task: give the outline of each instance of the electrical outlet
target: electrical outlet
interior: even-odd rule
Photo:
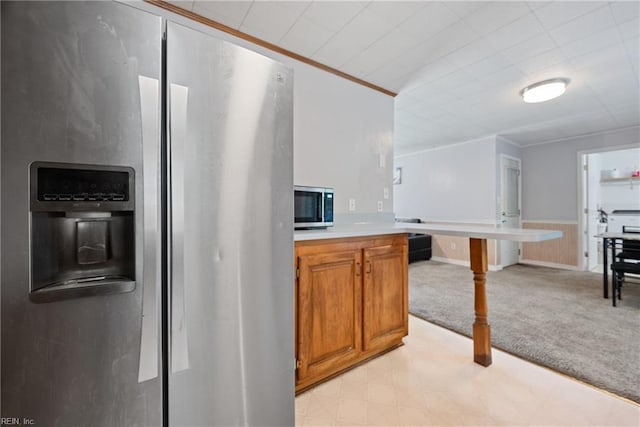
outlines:
[[[386,156],[384,154],[380,154],[379,157],[379,167],[381,168],[385,168],[386,164]]]
[[[384,187],[383,191],[383,195],[384,199],[389,199],[389,191],[388,187]]]
[[[356,209],[356,202],[355,198],[350,198],[349,201],[349,211],[355,211]]]
[[[378,212],[382,212],[383,210],[383,203],[382,201],[378,201],[377,204],[377,208]]]

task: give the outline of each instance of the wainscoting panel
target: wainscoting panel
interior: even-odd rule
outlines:
[[[522,244],[522,253],[521,258],[522,262],[553,264],[560,266],[564,265],[574,267],[579,266],[578,241],[578,227],[577,223],[557,223],[529,222],[523,221],[522,227],[530,229],[559,230],[563,232],[563,238],[539,242]]]

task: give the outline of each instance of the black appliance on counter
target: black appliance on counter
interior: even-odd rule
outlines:
[[[408,233],[408,262],[410,263],[422,260],[430,260],[432,256],[432,236],[427,234],[413,233]],[[420,218],[396,218],[395,222],[404,223],[421,223]]]

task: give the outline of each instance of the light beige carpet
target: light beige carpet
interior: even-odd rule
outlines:
[[[640,283],[629,283],[622,288],[623,299],[614,309],[610,299],[602,299],[602,278],[600,274],[521,265],[513,265],[501,271],[487,273],[487,294],[493,346],[640,403]],[[466,267],[423,260],[409,265],[409,311],[419,317],[467,336],[471,336],[474,317],[474,289],[472,272]]]

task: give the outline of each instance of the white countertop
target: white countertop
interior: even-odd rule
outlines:
[[[525,229],[487,226],[453,225],[448,225],[424,223],[357,223],[355,224],[330,227],[325,230],[295,230],[294,235],[294,241],[301,241],[354,237],[362,237],[386,234],[417,233],[436,235],[445,235],[485,239],[508,240],[527,242],[545,241],[562,237],[562,232],[554,230]]]

